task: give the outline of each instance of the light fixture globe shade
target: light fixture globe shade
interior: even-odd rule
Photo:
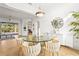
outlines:
[[[39,17],[45,16],[44,15],[45,13],[41,11],[37,11],[39,12],[35,12],[37,13],[35,15]]]

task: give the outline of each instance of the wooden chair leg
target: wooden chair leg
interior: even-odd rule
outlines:
[[[51,54],[54,56],[57,56],[55,55],[59,56],[59,52],[55,52]]]
[[[55,52],[54,51],[53,56],[56,56],[57,54],[57,52]]]
[[[59,56],[59,52],[55,52],[57,53],[57,56]]]
[[[52,52],[52,56],[54,56],[54,52]]]

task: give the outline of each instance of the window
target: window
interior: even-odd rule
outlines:
[[[13,23],[1,22],[0,25],[0,33],[1,33],[4,32],[2,33],[11,32],[18,32],[18,24],[17,23]]]

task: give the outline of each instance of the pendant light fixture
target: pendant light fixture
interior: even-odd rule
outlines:
[[[45,12],[43,12],[43,10],[39,7],[37,12],[34,14],[39,17],[40,17],[44,16]]]

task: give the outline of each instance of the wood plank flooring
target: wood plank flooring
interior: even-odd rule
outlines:
[[[79,56],[79,51],[65,46],[61,46],[59,53],[59,56]],[[45,52],[45,56],[53,56],[57,56],[56,52],[54,55],[52,55],[52,53],[44,50]],[[42,53],[39,54],[42,55]]]
[[[2,51],[0,47],[0,56],[2,55],[7,56],[24,56],[23,51],[25,51],[20,48],[19,52],[18,50],[15,49],[17,48],[10,49],[12,48],[8,48],[8,50],[4,49],[2,49]],[[73,49],[68,47],[62,46],[61,47],[59,52],[59,56],[79,56],[79,51]],[[45,56],[52,56],[52,53],[51,53],[47,51],[43,52],[45,51],[41,52],[39,55],[39,56],[43,56],[44,52],[45,53]],[[56,56],[56,55],[55,54],[55,56]]]
[[[79,56],[79,51],[68,47],[62,46],[61,46],[59,54],[61,56]]]
[[[59,52],[59,56],[79,56],[79,51],[76,50],[68,47],[62,46],[61,47]],[[58,56],[55,54],[56,55],[52,55],[52,53],[44,50],[44,51],[39,54],[39,56]],[[20,49],[19,56],[24,56],[26,55],[22,52],[21,51]],[[25,51],[24,50],[24,52],[25,52]]]

